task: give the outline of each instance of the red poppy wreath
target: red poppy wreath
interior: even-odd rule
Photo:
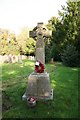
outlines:
[[[35,66],[35,72],[38,73],[43,73],[44,71],[44,64],[37,60]]]

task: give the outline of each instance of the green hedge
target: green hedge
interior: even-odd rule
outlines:
[[[72,67],[73,65],[73,67],[78,66],[80,65],[79,58],[78,59],[79,54],[78,56],[78,51],[75,49],[77,48],[72,45],[67,45],[67,46],[63,51],[62,55],[61,56],[62,61],[64,65]]]

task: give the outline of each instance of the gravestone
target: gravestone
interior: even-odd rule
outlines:
[[[18,63],[21,64],[22,64],[22,56],[20,54],[18,57]]]
[[[9,58],[9,63],[12,63],[12,55],[10,53],[8,60]]]
[[[50,81],[49,74],[45,71],[42,73],[38,73],[34,72],[29,75],[28,80],[28,84],[27,89],[25,93],[22,97],[24,99],[26,99],[28,97],[33,96],[37,98],[38,99],[47,99],[45,100],[53,99],[53,91],[50,86]],[[36,53],[35,57],[36,55],[35,61],[39,60],[41,62],[45,65],[45,42],[46,38],[51,36],[51,31],[50,31],[45,27],[43,23],[38,23],[36,27],[31,31],[30,30],[29,36],[35,39],[36,41]]]

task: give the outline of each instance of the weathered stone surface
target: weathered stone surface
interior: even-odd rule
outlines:
[[[51,35],[51,31],[50,31],[45,27],[43,23],[38,23],[36,27],[31,31],[30,30],[29,36],[35,39],[35,37],[37,41],[36,44],[36,60],[40,60],[44,65],[45,63],[45,43],[44,42],[45,38],[52,36]]]
[[[38,60],[40,60],[44,65],[45,63],[45,57],[44,48],[36,48],[36,55],[35,59]]]
[[[18,56],[18,63],[21,64],[22,64],[22,56],[20,56],[22,55]]]
[[[38,39],[36,43],[36,48],[44,48],[44,41],[42,37],[38,38]]]
[[[49,74],[46,72],[42,73],[38,74],[40,73],[34,73],[30,74],[29,78],[28,79],[28,85],[26,93],[27,96],[34,96],[38,98],[40,98],[44,97],[42,98],[46,97],[50,97],[51,92],[50,83]]]
[[[37,82],[36,77],[38,76],[30,74],[28,78],[28,82],[27,95],[30,96],[28,95],[32,96],[36,96],[37,94]]]

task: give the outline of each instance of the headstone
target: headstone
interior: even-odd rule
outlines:
[[[22,64],[22,56],[20,54],[18,57],[18,63],[21,64]]]
[[[8,55],[4,55],[3,58],[4,63],[9,63],[9,56]]]
[[[12,63],[12,55],[10,53],[9,58],[9,63]]]
[[[48,73],[44,71],[43,73],[38,73],[34,72],[29,75],[28,80],[28,84],[27,89],[25,93],[22,97],[24,99],[25,99],[30,96],[33,96],[37,98],[38,99],[47,99],[45,100],[50,99],[54,98],[53,97],[52,90],[50,86],[50,80],[49,75]],[[45,40],[46,38],[51,36],[51,31],[50,31],[45,27],[43,23],[38,23],[37,26],[32,30],[34,31],[30,31],[30,37],[34,38],[36,41],[37,39],[36,44],[36,53],[35,57],[36,55],[35,61],[39,60],[39,61],[45,65]]]

